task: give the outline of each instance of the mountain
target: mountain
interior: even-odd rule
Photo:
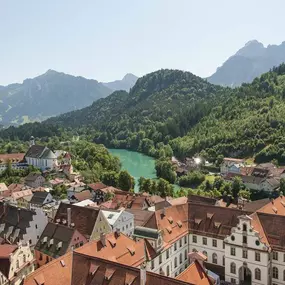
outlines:
[[[114,91],[118,90],[122,90],[129,91],[135,84],[138,78],[134,75],[130,73],[129,73],[125,75],[122,80],[117,80],[112,82],[104,83],[103,84],[110,89]]]
[[[17,125],[31,121],[40,121],[52,116],[58,115],[69,111],[82,108],[87,106],[97,99],[108,96],[112,91],[108,88],[95,80],[91,80],[81,77],[77,77],[62,73],[53,70],[49,70],[44,74],[32,79],[25,79],[22,84],[14,84],[0,87],[0,124],[7,125]]]
[[[116,91],[106,98],[99,99],[90,106],[49,119],[42,123],[26,124],[17,128],[12,127],[0,132],[0,137],[5,140],[28,140],[31,135],[48,140],[49,137],[58,136],[68,140],[73,134],[97,143],[102,143],[109,147],[124,148],[134,150],[157,157],[162,156],[166,151],[169,155],[173,151],[176,156],[183,157],[198,154],[213,162],[220,160],[223,156],[244,157],[254,157],[257,163],[273,161],[285,165],[285,63],[256,78],[249,84],[244,84],[240,87],[231,88],[214,85],[190,73],[177,70],[160,70],[140,78],[130,92],[122,91]]]
[[[255,78],[268,71],[275,66],[277,66],[284,62],[285,62],[285,42],[279,45],[269,45],[268,47],[264,47],[264,45],[256,40],[254,40],[247,43],[244,47],[237,51],[235,55],[231,56],[222,66],[218,68],[216,72],[211,76],[208,79],[209,82],[215,84],[234,87],[235,86],[239,86],[243,83],[250,83]]]

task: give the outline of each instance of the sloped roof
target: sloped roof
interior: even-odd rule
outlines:
[[[94,191],[96,191],[107,187],[106,185],[100,182],[98,182],[96,183],[88,184],[88,187],[92,189]]]
[[[254,201],[251,201],[247,203],[246,202],[243,208],[243,210],[247,211],[248,212],[252,212],[252,213],[258,210],[270,202],[269,198],[266,198],[258,200]]]
[[[18,208],[7,204],[5,206],[3,202],[0,202],[0,225],[4,224],[4,230],[0,232],[0,237],[2,237],[9,232],[11,232],[10,236],[14,236],[16,237],[15,242],[22,239],[24,234],[26,234],[26,229],[30,226],[30,222],[33,221],[33,216],[37,214],[34,211],[22,208]]]
[[[79,202],[84,201],[82,200],[91,199],[92,197],[92,195],[89,190],[84,190],[84,191],[77,193],[76,193],[73,195],[75,199]]]
[[[191,195],[188,196],[188,201],[191,202],[204,204],[211,205],[215,205],[217,203],[217,199],[213,198],[207,197],[196,195],[191,194]]]
[[[73,258],[73,269],[72,280],[71,284],[74,285],[82,284],[89,285],[93,284],[100,285],[140,285],[140,269],[133,267],[114,262],[115,261],[107,260],[101,258],[88,256],[89,255],[80,254],[76,252]],[[146,271],[145,285],[187,285],[191,284],[200,285],[209,285],[206,283],[191,283],[169,277]]]
[[[7,163],[8,159],[9,160],[13,163],[14,162],[19,162],[19,163],[24,161],[24,158],[25,154],[23,153],[13,153],[9,154],[0,154],[0,164]]]
[[[197,204],[193,203],[189,203],[189,229],[192,233],[196,234],[200,234],[217,238],[224,238],[231,234],[231,229],[238,224],[238,216],[243,215],[248,213],[239,209],[220,207],[211,205]]]
[[[8,191],[8,188],[5,183],[0,183],[0,195],[1,193],[1,192],[6,191]]]
[[[182,273],[180,273],[177,277],[177,279],[183,281],[187,282],[191,284],[207,285],[211,285],[211,282],[208,276],[205,271],[199,263],[199,262],[196,261],[189,265]]]
[[[133,214],[134,216],[134,222],[135,226],[144,226],[148,221],[151,217],[155,215],[155,213],[150,211],[138,209],[126,209],[126,211]]]
[[[29,173],[27,177],[26,175],[25,181],[29,181],[33,182],[36,181],[37,178],[41,176],[41,174],[37,173]]]
[[[42,153],[43,153],[46,148],[45,146],[37,145],[32,145],[28,150],[26,154],[25,155],[26,157],[37,158],[41,158]]]
[[[32,203],[30,204],[44,205],[44,202],[47,197],[50,194],[47,192],[35,192],[33,195],[33,196],[30,202]]]
[[[27,276],[24,281],[24,285],[37,285],[41,284],[48,285],[63,285],[61,284],[69,285],[71,284],[72,262],[72,252],[70,252],[57,259],[51,261],[45,265],[39,268],[32,273]]]
[[[85,236],[87,237],[91,236],[96,221],[100,210],[92,207],[83,207],[70,204],[62,203],[60,203],[60,204],[55,217],[53,221],[55,222],[58,220],[62,221],[63,219],[67,221],[67,209],[71,207],[71,223],[75,224],[74,228],[76,229]]]
[[[12,193],[11,197],[16,200],[23,197],[27,196],[31,196],[31,198],[33,194],[31,190],[29,189],[27,190],[25,190]]]
[[[47,148],[47,150],[46,148],[40,157],[42,159],[56,159],[57,157],[51,150]]]
[[[43,252],[54,258],[64,255],[67,251],[70,245],[73,236],[76,231],[76,229],[65,226],[60,224],[56,224],[51,222],[49,222],[46,226],[42,234],[35,247],[36,250]],[[53,243],[51,246],[50,243],[51,239]],[[61,247],[59,249],[59,243],[61,243]]]
[[[283,195],[271,201],[269,199],[265,199],[267,200],[267,203],[258,209],[257,208],[257,212],[270,214],[277,215],[285,216],[285,198]]]
[[[138,266],[144,262],[145,258],[145,249],[144,240],[142,239],[138,242],[135,241],[122,233],[119,234],[115,232],[105,235],[105,245],[104,247],[100,239],[87,243],[81,247],[75,250],[75,252],[95,257],[98,257],[115,261],[124,264],[132,266]]]

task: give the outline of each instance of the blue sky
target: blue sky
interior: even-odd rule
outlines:
[[[163,68],[175,68],[190,71],[200,76],[205,77],[212,74],[224,61],[241,47],[249,40],[256,39],[265,44],[279,44],[285,40],[284,25],[285,0],[137,0],[0,0],[0,85],[4,85],[39,75],[50,69],[94,79],[101,81],[110,81],[122,78],[128,71],[139,76]]]

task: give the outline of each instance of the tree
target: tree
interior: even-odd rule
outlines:
[[[157,176],[164,179],[173,184],[174,183],[175,183],[176,178],[176,174],[174,170],[173,169],[172,162],[167,159],[160,159],[156,161],[155,165]]]
[[[240,190],[238,194],[238,196],[245,199],[250,200],[250,193],[251,195],[250,191],[246,190]]]
[[[283,178],[281,178],[280,181],[280,192],[281,190],[284,194],[285,192],[285,179]]]
[[[117,173],[114,171],[107,171],[103,172],[103,173],[101,177],[101,181],[105,184],[109,186],[117,187],[118,183],[118,173]]]
[[[157,190],[158,194],[162,197],[170,196],[173,197],[174,191],[174,189],[172,185],[167,181],[165,179],[159,178],[157,185]]]
[[[240,177],[236,176],[237,177],[234,177],[232,185],[232,194],[234,199],[236,199],[238,196],[239,192],[242,188],[242,181]]]
[[[125,170],[121,171],[120,172],[118,178],[118,187],[122,190],[127,191],[131,191],[129,190],[133,189],[135,183],[134,182],[134,178]]]

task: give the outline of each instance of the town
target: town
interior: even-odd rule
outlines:
[[[248,189],[280,193],[276,198],[266,198],[253,201],[240,197],[229,200],[227,195],[218,198],[195,195],[191,194],[176,198],[168,196],[151,195],[147,192],[129,192],[100,182],[86,183],[79,173],[73,170],[72,161],[72,153],[60,150],[53,151],[45,146],[35,144],[35,140],[31,136],[29,150],[25,153],[0,154],[0,171],[4,172],[10,169],[33,169],[20,183],[0,184],[0,284],[26,285],[99,284],[104,280],[104,284],[133,285],[137,284],[145,285],[154,283],[172,285],[185,284],[209,285],[220,284],[285,284],[285,237],[283,229],[285,222],[285,198],[280,190],[280,182],[285,175],[285,169],[277,167],[271,163],[256,165],[247,165],[244,159],[224,158],[220,168],[220,174],[227,182],[239,177]],[[171,162],[177,166],[178,173],[182,171],[187,173],[195,163],[182,163],[173,158]],[[56,192],[66,188],[64,195]]]

